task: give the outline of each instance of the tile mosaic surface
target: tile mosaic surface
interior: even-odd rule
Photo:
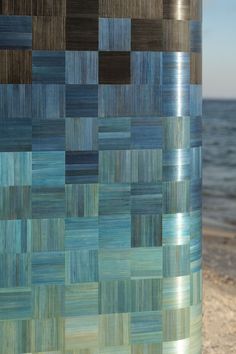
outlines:
[[[0,6],[0,354],[201,354],[201,177],[201,0],[1,0]]]

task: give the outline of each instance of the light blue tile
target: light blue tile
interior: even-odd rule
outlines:
[[[131,54],[131,83],[136,84],[142,85],[146,84],[159,85],[161,81],[162,59],[162,54],[159,52],[136,52],[132,51]]]
[[[66,84],[98,84],[98,52],[88,51],[66,51]]]
[[[99,50],[110,51],[131,51],[131,19],[117,18],[99,18]]]

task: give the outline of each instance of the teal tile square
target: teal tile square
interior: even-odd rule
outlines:
[[[49,284],[65,284],[65,256],[64,252],[43,252],[39,253],[32,253],[32,285]]]
[[[99,249],[123,249],[131,247],[131,219],[130,215],[117,215],[116,217],[112,216],[99,216]]]
[[[75,250],[66,252],[66,284],[86,283],[97,282],[98,280],[98,250],[89,250]]]
[[[97,217],[75,217],[71,218],[66,218],[65,223],[65,250],[93,250],[98,249],[98,232],[99,226]]]
[[[151,343],[160,343],[162,340],[162,311],[147,311],[145,312],[141,312],[131,313],[131,343],[146,343],[144,344]]]

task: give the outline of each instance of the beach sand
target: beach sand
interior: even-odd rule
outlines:
[[[204,228],[203,233],[203,310],[203,337],[204,343],[203,348],[203,354],[225,354],[236,353],[236,232],[230,231],[223,231],[219,229]]]

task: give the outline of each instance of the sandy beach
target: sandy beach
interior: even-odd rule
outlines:
[[[235,353],[236,343],[236,232],[210,228],[204,228],[203,233],[203,277],[204,281],[203,288],[203,300],[204,304],[203,311],[203,340],[204,338],[203,354],[224,354]]]

